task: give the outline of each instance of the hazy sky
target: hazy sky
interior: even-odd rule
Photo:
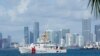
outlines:
[[[94,26],[95,24],[99,24],[100,20],[94,20],[94,18],[95,17],[91,16],[90,12],[90,8],[87,8],[87,6],[88,0],[0,0],[0,32],[4,33],[3,34],[4,39],[5,37],[6,39],[7,35],[11,35],[14,42],[15,41],[20,41],[21,43],[23,36],[24,38],[24,26],[28,26],[30,27],[30,31],[32,31],[33,25],[34,22],[37,21],[40,23],[40,31],[42,32],[47,29],[57,30],[62,29],[67,29],[67,28],[71,29],[71,32],[74,33],[81,33],[81,19],[93,18],[92,19],[92,31],[93,33]]]

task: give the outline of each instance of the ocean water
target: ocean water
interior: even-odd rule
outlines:
[[[53,54],[49,53],[45,54],[19,54],[21,53],[17,50],[19,49],[4,49],[0,50],[0,56],[65,56],[67,54],[65,53],[61,53]]]
[[[100,50],[85,50],[81,49],[83,50],[79,49],[71,49],[66,52],[68,53],[62,53],[50,54],[51,53],[43,54],[20,54],[18,50],[16,49],[17,50],[13,49],[2,49],[4,50],[0,50],[0,56],[100,56]]]
[[[68,49],[67,56],[100,56],[100,50],[94,49],[70,49],[69,51]]]

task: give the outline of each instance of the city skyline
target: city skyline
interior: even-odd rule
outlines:
[[[28,26],[32,32],[33,30],[33,26],[34,22],[39,22],[40,24],[40,31],[41,33],[45,31],[47,29],[57,30],[62,29],[70,29],[72,33],[81,33],[82,29],[80,28],[82,28],[81,21],[83,19],[91,18],[92,20],[91,29],[92,27],[91,31],[94,32],[94,28],[95,26],[93,25],[98,24],[100,24],[100,20],[95,20],[95,18],[92,14],[92,16],[89,15],[91,15],[90,10],[90,8],[87,8],[88,1],[87,0],[81,1],[82,0],[77,0],[73,3],[74,0],[46,0],[42,1],[38,0],[8,0],[10,1],[6,0],[1,0],[0,3],[0,13],[1,11],[0,16],[0,32],[2,32],[3,36],[3,38],[6,38],[7,35],[11,35],[13,40],[14,41],[21,42],[24,37],[24,33],[23,35],[24,30],[23,27]]]

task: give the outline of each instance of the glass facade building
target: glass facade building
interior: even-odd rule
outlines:
[[[25,44],[29,44],[30,43],[29,40],[30,40],[29,37],[29,31],[28,27],[24,27],[24,38]]]
[[[34,22],[33,32],[34,36],[34,43],[37,43],[37,39],[39,38],[39,22]]]
[[[65,41],[66,44],[66,34],[69,33],[70,33],[70,29],[62,29],[62,37]]]
[[[61,31],[54,31],[53,38],[53,43],[58,44],[56,45],[60,44],[61,41],[60,41],[62,34],[61,36]]]
[[[30,44],[34,42],[34,35],[31,31],[30,34]]]
[[[84,44],[88,44],[88,43],[92,42],[91,31],[91,19],[82,19],[82,34],[84,38]]]
[[[12,47],[11,46],[11,37],[12,36],[8,35],[8,48]]]
[[[0,48],[2,48],[2,33],[0,31]]]
[[[95,25],[95,29],[96,41],[99,42],[100,42],[100,25]]]

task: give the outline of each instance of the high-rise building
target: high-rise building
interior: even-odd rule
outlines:
[[[100,42],[100,25],[95,25],[95,29],[96,41],[99,42]]]
[[[39,38],[39,22],[34,22],[33,32],[34,36],[34,43],[37,43],[37,39]]]
[[[82,34],[84,38],[84,44],[88,44],[88,43],[92,42],[91,33],[91,19],[82,19]]]
[[[96,40],[96,34],[94,33],[92,33],[93,41],[95,44]]]
[[[77,46],[82,47],[84,44],[84,40],[83,36],[82,36],[78,34],[77,33],[76,44]]]
[[[29,31],[28,27],[24,27],[24,38],[25,44],[29,44],[30,43],[29,40],[30,40],[29,37]]]
[[[59,45],[61,41],[60,41],[62,36],[61,31],[56,31],[50,30],[46,30],[46,34],[47,38],[45,39],[47,39],[49,43],[53,43],[54,44]]]
[[[57,44],[58,45],[59,45],[61,41],[60,42],[61,38],[61,35],[62,37],[61,32],[62,31],[54,31],[53,38],[53,43]]]
[[[2,48],[8,48],[8,40],[9,39],[6,38],[2,39]]]
[[[12,36],[8,35],[8,38],[6,38],[2,39],[2,48],[10,48],[11,46],[11,37]]]
[[[67,47],[72,46],[74,46],[72,45],[76,43],[73,42],[73,34],[69,33],[67,33],[66,36],[66,45]]]
[[[2,48],[2,33],[0,31],[0,48]]]
[[[31,31],[30,34],[30,44],[34,42],[34,35]]]
[[[2,33],[0,31],[0,39],[2,39]]]
[[[65,41],[62,37],[60,40],[60,46],[64,46],[63,47],[67,45],[65,45]]]
[[[8,44],[8,48],[12,47],[11,46],[11,37],[12,36],[8,35],[8,40],[7,38]]]
[[[69,33],[70,33],[70,29],[62,29],[62,37],[65,41],[66,43],[66,34]]]

